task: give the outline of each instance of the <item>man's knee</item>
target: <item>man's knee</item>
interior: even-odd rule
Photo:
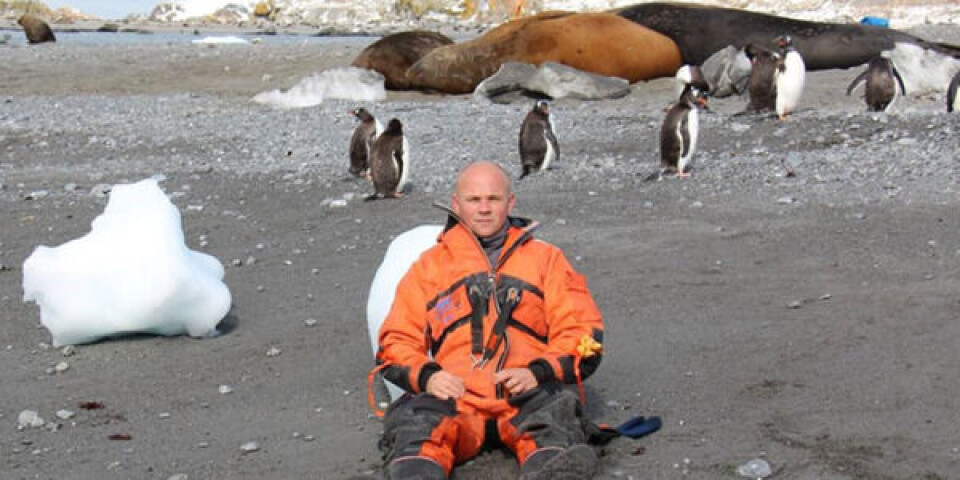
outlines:
[[[575,394],[557,384],[550,384],[538,388],[512,402],[519,407],[518,413],[511,421],[519,435],[530,435],[538,448],[549,447],[567,447],[586,442],[585,418],[582,406]]]
[[[423,446],[431,439],[433,432],[443,424],[445,419],[456,417],[456,408],[454,400],[441,400],[432,395],[420,394],[420,395],[404,397],[393,404],[386,413],[384,421],[384,432],[380,447],[385,461],[389,462],[396,458],[423,455]]]

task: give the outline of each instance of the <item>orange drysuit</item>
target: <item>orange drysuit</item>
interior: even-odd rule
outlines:
[[[414,395],[424,392],[429,376],[442,369],[464,379],[467,392],[449,409],[429,432],[429,437],[412,451],[409,446],[399,454],[430,457],[450,472],[455,463],[469,459],[478,452],[484,441],[485,426],[494,421],[501,441],[516,452],[520,464],[532,452],[548,445],[518,428],[517,414],[522,410],[521,399],[510,399],[508,392],[494,383],[493,373],[507,368],[528,367],[542,386],[559,383],[575,384],[590,376],[600,363],[603,326],[601,315],[588,290],[584,277],[576,272],[557,247],[532,237],[536,223],[510,216],[506,239],[496,265],[492,265],[475,235],[451,217],[437,244],[422,255],[399,283],[394,303],[380,330],[377,359],[385,377]],[[582,346],[594,345],[594,351]]]

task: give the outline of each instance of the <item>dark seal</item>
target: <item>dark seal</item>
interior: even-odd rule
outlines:
[[[766,44],[773,38],[783,35],[791,36],[806,65],[807,70],[846,68],[863,64],[880,55],[882,51],[893,49],[897,42],[910,43],[948,55],[960,58],[960,47],[944,44],[929,42],[900,31],[878,27],[855,24],[843,24],[807,21],[735,9],[686,4],[660,2],[640,4],[615,10],[617,14],[670,37],[680,48],[684,64],[700,65],[712,55],[730,45],[741,48],[751,43]]]

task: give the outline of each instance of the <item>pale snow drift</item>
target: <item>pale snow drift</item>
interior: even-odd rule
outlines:
[[[367,306],[367,315],[368,329],[372,348],[375,355],[378,347],[379,330],[392,305],[398,283],[421,254],[435,244],[443,227],[439,225],[423,225],[407,231],[398,236],[389,244],[381,264],[376,272],[370,288]],[[385,382],[393,400],[397,399],[403,392],[400,388],[389,382]]]
[[[379,72],[355,67],[343,67],[323,71],[304,78],[295,85],[285,92],[275,90],[262,92],[253,97],[252,101],[280,108],[298,108],[314,106],[322,103],[325,98],[330,98],[369,102],[386,100],[385,78]]]
[[[191,250],[185,245],[179,212],[159,187],[157,179],[148,179],[136,183],[113,186],[105,211],[93,220],[89,234],[55,247],[38,246],[23,265],[24,300],[39,304],[42,324],[50,331],[54,346],[88,343],[102,338],[134,333],[146,333],[170,336],[184,334],[200,337],[216,333],[215,326],[226,316],[231,304],[231,294],[223,281],[224,269],[219,260],[207,254]]]

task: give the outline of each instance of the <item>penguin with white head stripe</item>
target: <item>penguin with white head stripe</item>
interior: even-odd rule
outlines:
[[[662,170],[649,176],[646,180],[661,179],[664,173],[676,173],[678,178],[689,177],[693,162],[693,155],[696,150],[699,133],[699,118],[698,109],[707,106],[707,95],[695,85],[687,85],[679,99],[668,111],[660,130],[660,153]]]

